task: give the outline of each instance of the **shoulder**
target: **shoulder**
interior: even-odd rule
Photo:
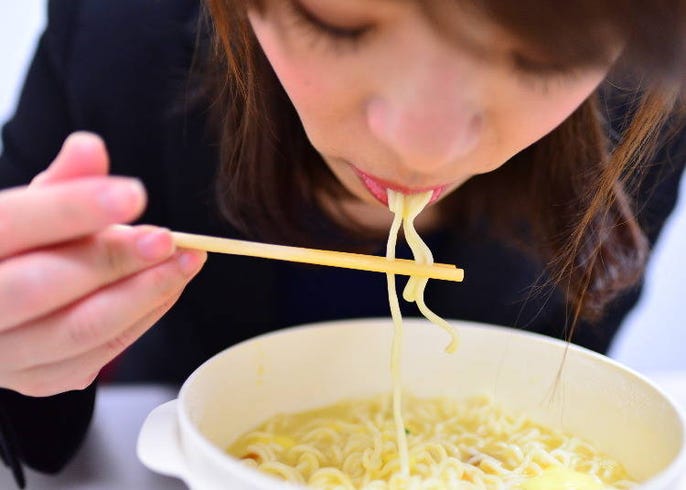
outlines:
[[[49,41],[60,44],[62,49],[69,50],[81,45],[92,49],[115,48],[125,52],[135,47],[139,51],[151,44],[175,36],[197,17],[201,4],[200,0],[121,0],[113,1],[91,0],[48,0],[48,31]]]
[[[152,38],[160,31],[196,16],[201,4],[201,0],[121,0],[113,1],[91,0],[48,0],[48,16],[49,24],[55,27],[55,32],[59,32],[64,36],[66,32],[75,29],[80,34],[90,35],[94,39],[110,37],[119,38],[123,34],[129,34],[137,32],[138,36],[128,36],[129,40],[135,37],[142,39],[147,37]],[[137,31],[141,27],[149,28]]]
[[[54,4],[51,10],[66,8],[72,13],[73,28],[76,33],[73,38],[74,45],[81,45],[83,50],[94,49],[106,49],[114,53],[147,55],[149,57],[164,49],[165,45],[177,45],[192,38],[194,25],[200,6],[200,0],[119,0],[113,1],[91,0],[78,0],[78,7],[70,6],[62,8],[62,4],[70,4],[74,0],[52,0]],[[152,52],[147,51],[154,47]]]
[[[48,25],[42,44],[52,63],[52,71],[58,74],[58,84],[45,83],[38,90],[43,93],[58,90],[72,130],[87,130],[100,134],[107,143],[113,173],[135,175],[143,179],[150,193],[150,209],[159,216],[168,196],[163,186],[169,184],[165,172],[181,155],[180,147],[193,148],[193,156],[202,154],[204,141],[200,137],[205,125],[204,113],[194,118],[189,103],[193,98],[196,81],[191,79],[191,69],[196,50],[201,0],[50,0]]]
[[[172,79],[180,79],[186,74],[192,58],[196,39],[195,35],[200,4],[200,0],[50,0],[48,7],[48,26],[44,41],[48,43],[55,67],[65,81],[69,99],[77,101],[82,108],[97,110],[98,102],[103,103],[102,93],[107,93],[107,100],[114,104],[119,100],[134,100],[163,92],[160,83],[168,83]]]

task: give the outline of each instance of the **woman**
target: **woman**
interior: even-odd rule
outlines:
[[[684,157],[675,113],[684,56],[681,1],[665,1],[646,9],[628,2],[480,2],[329,0],[207,0],[209,22],[199,22],[199,3],[193,0],[145,1],[52,0],[49,4],[49,24],[36,54],[17,113],[4,129],[0,181],[8,189],[0,193],[0,399],[4,459],[20,474],[21,461],[49,473],[60,469],[78,446],[89,423],[97,373],[126,349],[106,371],[108,379],[180,382],[203,360],[237,341],[287,325],[334,318],[387,315],[383,277],[236,257],[212,257],[173,248],[168,229],[381,253],[391,216],[384,204],[388,187],[408,193],[431,190],[435,201],[417,222],[441,262],[457,263],[468,271],[464,285],[431,284],[426,301],[444,316],[516,326],[563,338],[574,325],[573,341],[603,352],[638,295],[647,253],[674,204]],[[157,225],[112,230],[110,224],[135,222]]]

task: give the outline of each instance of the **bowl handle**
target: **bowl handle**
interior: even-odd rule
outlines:
[[[144,422],[139,435],[137,445],[137,455],[141,462],[150,469],[156,472],[185,480],[188,474],[187,467],[181,444],[177,419],[177,409],[178,399],[174,399],[157,407],[149,414]]]

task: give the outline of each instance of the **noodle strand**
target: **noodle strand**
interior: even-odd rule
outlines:
[[[402,317],[400,310],[394,274],[388,273],[387,278],[388,296],[391,315],[394,327],[391,355],[393,413],[396,429],[396,435],[402,475],[409,475],[409,461],[407,439],[402,413],[402,387],[400,359],[402,354],[403,340]],[[404,202],[402,195],[389,191],[388,200],[390,209],[395,215],[391,226],[387,243],[386,257],[391,260],[395,259],[395,253],[398,235],[403,218]]]

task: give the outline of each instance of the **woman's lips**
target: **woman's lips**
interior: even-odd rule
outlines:
[[[351,164],[352,168],[363,184],[371,194],[385,206],[388,206],[388,196],[387,191],[390,189],[405,194],[416,194],[431,191],[432,195],[429,204],[438,200],[447,186],[447,184],[439,186],[420,188],[411,188],[403,186],[375,177],[364,172]]]

